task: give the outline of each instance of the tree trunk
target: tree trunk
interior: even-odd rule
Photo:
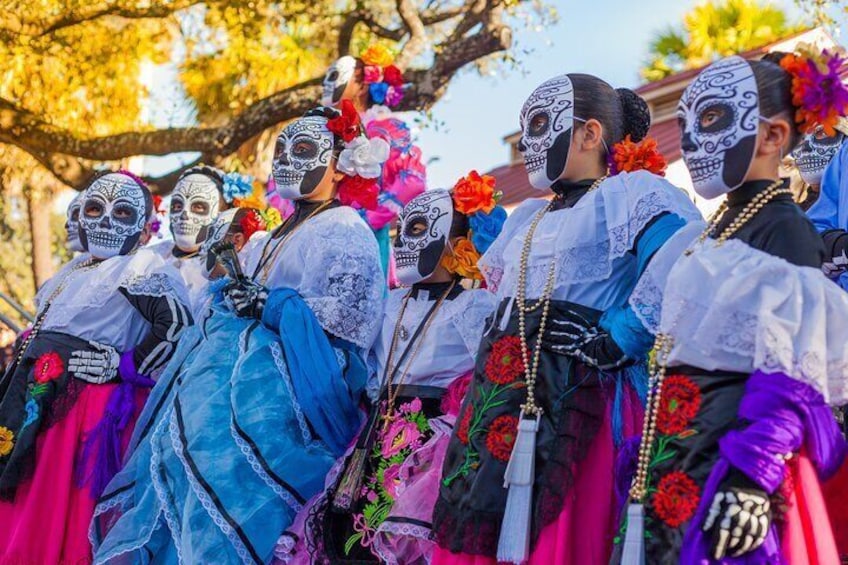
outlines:
[[[50,223],[51,215],[51,198],[41,191],[27,190],[26,195],[29,225],[32,245],[31,254],[32,261],[31,266],[35,290],[41,287],[54,273],[54,267],[52,259],[51,242],[51,227]]]

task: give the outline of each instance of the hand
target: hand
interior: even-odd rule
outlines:
[[[600,329],[578,313],[569,310],[565,315],[550,321],[550,328],[542,338],[542,346],[551,352],[576,358],[586,365],[602,370],[613,370],[624,366],[632,362],[618,346],[609,334]]]
[[[712,530],[714,560],[722,560],[725,556],[738,557],[756,549],[765,541],[771,522],[770,496],[744,475],[738,472],[732,472],[719,488],[715,495],[702,528],[706,533]]]
[[[231,302],[237,316],[261,319],[262,315],[268,296],[268,290],[263,286],[249,279],[243,279],[231,285],[224,291]]]
[[[846,250],[843,249],[840,255],[834,257],[829,261],[825,261],[822,266],[822,270],[826,276],[832,279],[836,278],[848,270],[848,255],[846,254]]]
[[[120,361],[120,355],[113,347],[91,341],[89,343],[95,350],[80,350],[72,352],[68,367],[68,371],[73,377],[92,384],[102,384],[117,378]]]

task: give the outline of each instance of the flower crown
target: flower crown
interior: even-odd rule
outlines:
[[[659,151],[657,141],[651,137],[645,137],[640,143],[633,142],[629,133],[623,140],[613,145],[609,155],[608,164],[611,176],[624,172],[632,172],[640,170],[645,170],[660,176],[664,176],[667,165],[665,158]]]
[[[383,164],[387,161],[390,153],[389,144],[380,137],[368,138],[358,112],[350,100],[345,99],[340,103],[340,115],[328,120],[327,128],[344,142],[344,147],[338,158],[337,169],[346,175],[339,185],[338,198],[343,205],[356,205],[367,210],[376,209],[379,190],[377,180],[381,173]]]
[[[391,108],[397,107],[403,99],[405,87],[402,71],[394,63],[394,55],[389,49],[379,44],[373,44],[360,54],[360,58],[364,64],[364,81],[368,86],[371,100],[376,104],[384,104]]]
[[[226,202],[231,204],[238,199],[244,199],[251,195],[253,191],[253,177],[249,175],[244,175],[236,172],[233,172],[223,175],[223,184],[222,189],[223,197]]]
[[[842,82],[839,72],[845,62],[844,54],[841,49],[829,50],[819,50],[810,45],[803,44],[796,47],[796,52],[785,55],[780,61],[780,66],[792,76],[791,92],[793,105],[797,107],[795,119],[799,129],[804,133],[812,133],[817,125],[821,125],[828,136],[835,136],[835,127],[848,111],[848,89]]]
[[[468,175],[460,179],[454,186],[451,192],[455,211],[467,215],[469,222],[469,232],[452,246],[452,252],[442,257],[441,265],[450,272],[469,279],[479,280],[483,278],[477,266],[479,259],[489,248],[500,233],[507,218],[506,210],[497,204],[502,195],[495,191],[495,178],[489,175],[481,175],[474,169]]]

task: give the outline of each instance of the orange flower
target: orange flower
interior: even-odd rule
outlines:
[[[371,65],[381,67],[385,67],[391,65],[394,61],[394,57],[389,49],[382,45],[378,44],[372,44],[360,55],[360,59],[364,62],[365,65]]]
[[[0,457],[8,455],[12,450],[14,446],[14,439],[15,435],[12,431],[5,427],[0,426]]]
[[[820,50],[807,45],[801,45],[796,49],[797,53],[789,54],[781,59],[780,66],[792,76],[792,104],[797,107],[795,120],[800,130],[809,134],[820,124],[828,136],[835,136],[835,127],[842,116],[848,112],[848,90],[841,80],[840,72],[846,60],[841,51]]]
[[[611,170],[612,174],[645,170],[658,175],[664,176],[667,164],[665,159],[658,149],[657,143],[655,139],[648,137],[638,143],[632,141],[630,135],[627,135],[624,140],[614,145],[612,151]]]
[[[482,210],[487,214],[491,212],[496,205],[495,190],[495,178],[488,175],[481,175],[474,169],[468,175],[457,182],[453,189],[453,197],[455,210],[466,215],[470,215]]]
[[[441,265],[450,272],[459,275],[464,278],[479,280],[482,276],[477,266],[480,256],[473,244],[467,238],[463,238],[454,243],[452,253],[444,255],[441,261]]]

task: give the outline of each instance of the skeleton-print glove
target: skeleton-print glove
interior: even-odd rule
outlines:
[[[727,556],[738,557],[756,549],[765,541],[771,522],[771,505],[769,495],[746,476],[739,471],[731,470],[716,492],[703,526],[703,531],[708,532],[712,531],[712,551],[714,559],[720,560]]]
[[[613,370],[624,366],[632,362],[607,332],[601,329],[576,312],[569,311],[564,315],[550,320],[549,326],[542,339],[542,346],[551,352],[576,358],[586,365],[602,370]]]
[[[848,270],[848,254],[844,248],[839,255],[832,257],[829,261],[825,261],[822,266],[823,273],[830,278],[835,279],[847,270]]]
[[[268,290],[263,286],[251,280],[241,280],[229,286],[225,291],[228,298],[232,304],[234,312],[240,317],[254,318],[261,320],[263,311],[268,297]]]
[[[73,377],[92,384],[102,384],[117,378],[120,361],[120,355],[113,347],[91,341],[89,343],[94,350],[80,350],[72,352],[68,367],[69,374]]]

